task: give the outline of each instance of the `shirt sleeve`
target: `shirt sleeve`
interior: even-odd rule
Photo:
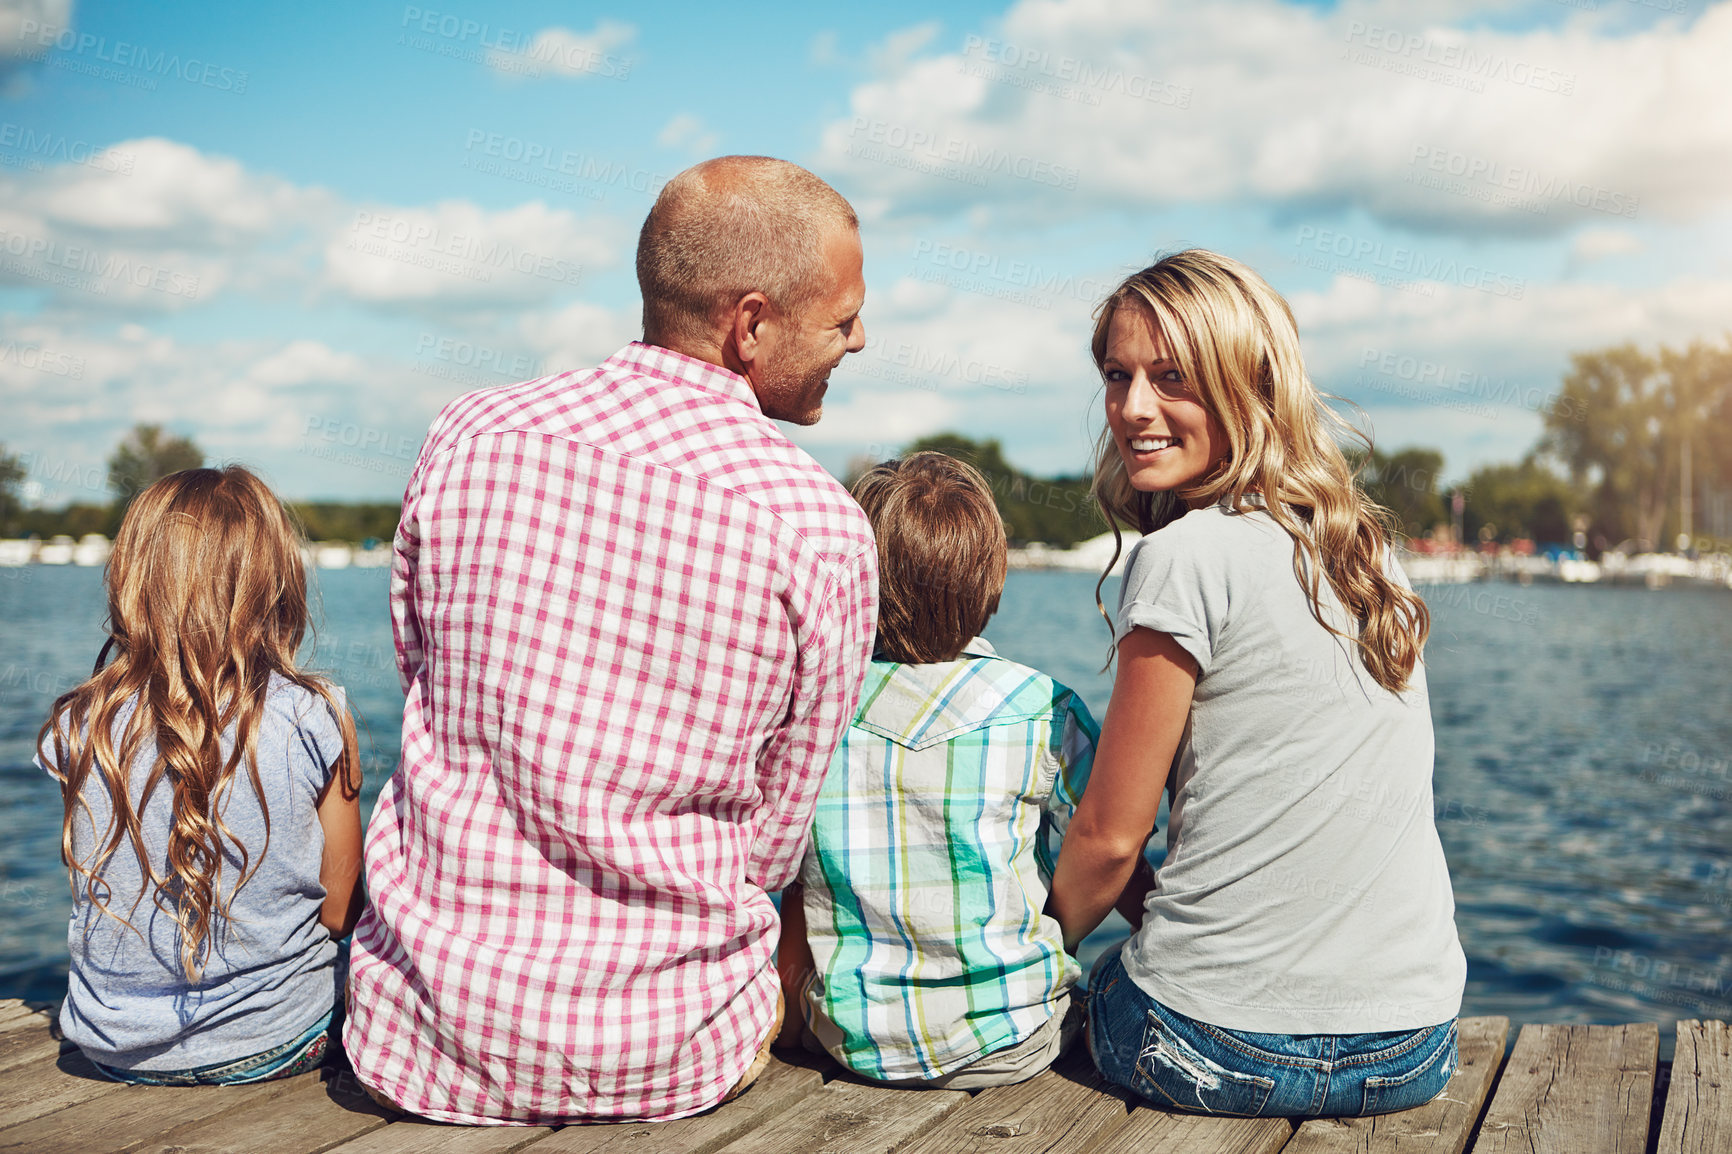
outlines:
[[[331,707],[321,696],[308,691],[296,717],[296,735],[309,764],[308,772],[316,791],[323,790],[331,777],[333,768],[344,751],[341,724]],[[347,709],[346,695],[342,687],[331,685],[338,708]]]
[[[1170,635],[1196,661],[1200,675],[1207,673],[1211,665],[1215,642],[1225,621],[1227,608],[1226,584],[1221,551],[1195,533],[1182,536],[1174,531],[1183,521],[1145,537],[1135,546],[1127,563],[1121,598],[1116,641],[1121,641],[1137,626]]]
[[[419,560],[420,532],[416,509],[422,486],[423,471],[428,465],[425,451],[408,485],[393,543],[389,601],[394,642],[395,659],[403,692],[407,694],[413,680],[425,662],[425,650],[416,604],[417,591],[416,583]]]
[[[1054,716],[1054,738],[1049,752],[1059,763],[1042,818],[1042,835],[1037,839],[1036,850],[1037,862],[1044,875],[1050,877],[1056,864],[1056,855],[1089,779],[1099,732],[1099,728],[1086,705],[1074,692],[1067,692]]]
[[[757,770],[763,807],[748,865],[748,880],[767,891],[779,890],[794,880],[803,854],[819,790],[837,744],[854,715],[871,656],[877,614],[877,558],[875,546],[869,545],[835,571],[812,625],[802,640],[790,711],[759,753]]]

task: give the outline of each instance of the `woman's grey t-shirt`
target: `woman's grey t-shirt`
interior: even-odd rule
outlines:
[[[1465,977],[1449,876],[1433,818],[1433,734],[1423,665],[1399,696],[1383,688],[1365,671],[1354,644],[1320,626],[1295,573],[1293,539],[1261,508],[1238,514],[1218,505],[1192,511],[1137,543],[1129,556],[1118,618],[1118,638],[1139,626],[1169,634],[1196,660],[1199,670],[1188,733],[1174,766],[1176,790],[1168,826],[1168,850],[1142,924],[1123,954],[1128,976],[1150,996],[1183,1014],[1224,1028],[1267,1033],[1356,1033],[1413,1029],[1445,1022],[1458,1014]],[[1352,633],[1344,610],[1325,579],[1320,583],[1327,620]]]
[[[212,950],[198,984],[189,984],[181,967],[179,926],[147,894],[132,907],[143,886],[139,863],[129,841],[123,841],[99,875],[110,888],[109,907],[137,931],[102,913],[80,894],[69,922],[70,984],[59,1020],[66,1036],[94,1060],[116,1068],[157,1071],[190,1069],[249,1057],[295,1039],[332,1011],[337,990],[336,944],[318,920],[325,893],[319,879],[324,840],[315,805],[343,748],[337,720],[323,698],[273,675],[257,734],[258,771],[269,816],[269,846],[259,800],[241,763],[222,809],[224,822],[258,868],[236,892],[241,859],[231,844],[222,871],[223,892],[232,896],[228,920],[216,919]],[[93,770],[82,791],[91,818],[76,810],[73,846],[79,861],[92,860],[96,836],[107,831],[111,809],[106,782]],[[141,810],[143,836],[157,872],[165,875],[172,789],[165,776]],[[147,739],[129,778],[135,813],[157,749]],[[124,705],[113,730],[117,742],[133,709]],[[224,750],[232,749],[232,732],[224,737]]]

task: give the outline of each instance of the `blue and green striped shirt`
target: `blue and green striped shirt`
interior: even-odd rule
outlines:
[[[806,997],[843,1038],[833,1056],[859,1074],[881,1080],[939,1077],[1026,1038],[1049,1019],[1080,975],[1054,920],[1043,916],[1056,850],[1090,772],[1098,727],[1075,692],[1034,670],[999,657],[984,639],[977,639],[953,662],[918,665],[872,662],[855,718],[837,749],[822,788],[801,873],[809,934],[816,970]]]

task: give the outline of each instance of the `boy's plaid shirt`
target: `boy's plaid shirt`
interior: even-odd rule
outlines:
[[[1064,833],[1090,772],[1098,728],[1078,695],[1041,673],[996,656],[989,642],[976,638],[957,661],[917,666],[873,661],[857,713],[825,778],[801,875],[816,974],[806,993],[844,1035],[842,1061],[860,1074],[884,1080],[939,1077],[1029,1036],[1050,1018],[1080,974],[1055,921],[1042,915],[1052,876],[1054,844]]]
[[[876,551],[868,521],[840,485],[775,429],[740,376],[662,349],[635,343],[596,369],[470,394],[452,402],[434,423],[407,490],[392,569],[391,606],[405,701],[402,763],[381,794],[365,843],[369,905],[355,933],[346,1046],[360,1079],[408,1110],[443,1121],[543,1123],[582,1118],[675,1118],[714,1106],[748,1067],[775,1019],[777,915],[768,894],[793,880],[822,774],[856,704],[875,629]]]

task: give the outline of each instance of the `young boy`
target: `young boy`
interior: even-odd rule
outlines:
[[[1037,671],[1003,659],[978,634],[997,608],[1006,573],[1006,537],[989,488],[974,468],[939,453],[925,452],[875,466],[851,490],[873,524],[881,561],[877,644],[858,710],[827,771],[798,883],[783,894],[784,929],[778,963],[789,1009],[781,1041],[828,1053],[857,1074],[892,1085],[971,1089],[1024,1081],[1050,1066],[1081,1026],[1081,998],[1071,999],[1079,971],[1054,920],[1043,915],[1054,864],[1052,842],[1064,832],[1090,771],[1098,727],[1078,695]]]

